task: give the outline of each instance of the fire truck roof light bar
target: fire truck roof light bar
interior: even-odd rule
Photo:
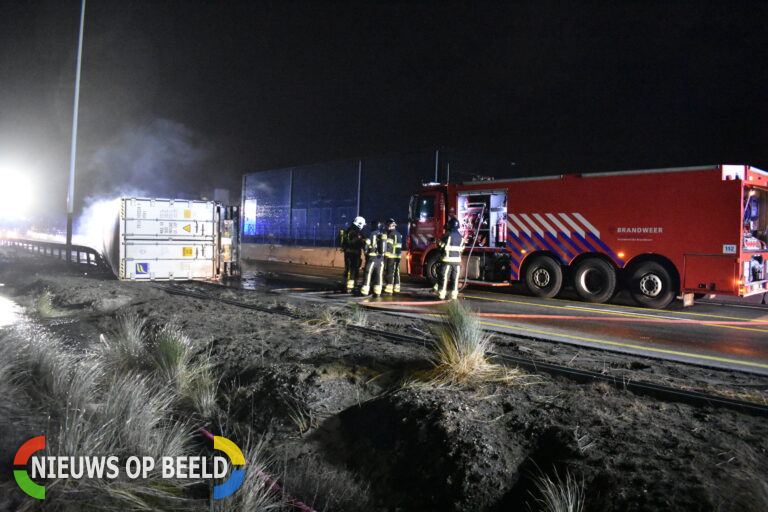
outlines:
[[[551,175],[553,176],[532,177],[510,178],[504,179],[492,180],[492,183],[496,184],[497,183],[522,182],[530,181],[551,180],[555,180],[562,179],[564,175]],[[487,184],[490,182],[487,180],[481,180],[477,181],[462,182],[462,185]]]
[[[585,178],[626,175],[663,173],[678,172],[685,172],[709,170],[713,170],[718,168],[718,165],[709,165],[705,166],[677,167],[669,168],[634,170],[591,173],[583,173],[581,176]]]

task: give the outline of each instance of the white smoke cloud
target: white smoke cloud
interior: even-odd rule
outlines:
[[[126,129],[118,136],[113,144],[99,149],[94,153],[84,177],[90,194],[85,198],[83,209],[75,222],[73,239],[74,243],[102,251],[105,232],[112,229],[119,210],[118,197],[152,197],[175,198],[197,196],[202,188],[200,177],[204,173],[209,151],[197,141],[194,133],[182,124],[164,119],[158,119],[149,124]]]
[[[126,129],[118,136],[113,144],[99,149],[95,152],[88,167],[88,176],[91,183],[91,197],[103,197],[107,195],[128,195],[123,192],[128,189],[142,191],[147,195],[153,197],[180,197],[191,193],[195,195],[202,189],[201,177],[205,170],[205,163],[209,156],[209,151],[198,140],[192,130],[179,123],[165,119],[158,119],[146,125]]]

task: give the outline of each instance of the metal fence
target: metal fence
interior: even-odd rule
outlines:
[[[501,176],[510,163],[461,153],[428,151],[396,156],[350,160],[252,173],[243,176],[242,243],[268,243],[309,246],[334,246],[339,231],[349,225],[355,216],[362,215],[370,224],[377,219],[394,218],[404,233],[406,224],[409,198],[423,183],[439,180],[459,181],[473,175]]]

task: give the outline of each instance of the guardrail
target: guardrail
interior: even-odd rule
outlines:
[[[54,258],[74,263],[106,268],[107,266],[105,261],[99,252],[92,248],[79,245],[72,245],[68,248],[66,244],[61,243],[24,239],[0,239],[0,246],[13,247],[21,249],[31,253]]]

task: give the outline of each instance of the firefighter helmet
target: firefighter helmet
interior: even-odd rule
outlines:
[[[390,229],[394,229],[396,226],[397,225],[395,220],[392,218],[388,218],[385,223],[386,228]]]
[[[365,220],[362,216],[358,216],[356,217],[355,217],[352,223],[354,225],[359,229],[363,229],[366,223]]]
[[[447,223],[447,229],[451,231],[459,229],[460,225],[459,221],[455,218],[451,218]]]
[[[384,222],[381,220],[377,220],[375,223],[376,229],[380,231],[384,230],[385,226]]]

